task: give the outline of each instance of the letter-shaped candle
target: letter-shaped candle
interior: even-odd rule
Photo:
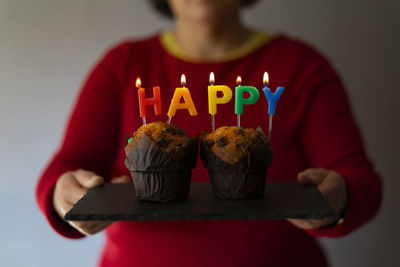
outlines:
[[[186,87],[186,79],[184,74],[182,74],[181,79],[181,87],[176,88],[167,114],[169,118],[168,117],[168,122],[169,124],[173,116],[175,116],[177,108],[178,109],[188,109],[189,112],[191,116],[197,116],[198,114],[192,99],[190,93],[189,89]],[[182,103],[180,102],[181,98],[183,98],[184,102]]]
[[[212,123],[212,131],[215,132],[215,115],[217,112],[217,104],[224,104],[229,102],[232,98],[232,92],[230,88],[228,86],[224,85],[214,85],[215,79],[214,73],[212,71],[210,74],[208,90],[208,94],[209,114],[211,115]],[[222,91],[223,95],[224,96],[218,98],[217,93]]]
[[[237,81],[237,86],[235,89],[235,114],[237,114],[237,124],[239,128],[240,126],[240,115],[243,114],[243,106],[253,104],[257,102],[260,96],[258,91],[255,87],[249,86],[241,86],[241,78],[242,77],[238,76]],[[244,92],[248,92],[250,95],[249,97],[245,99],[244,96]]]
[[[160,88],[159,86],[153,87],[153,97],[151,98],[146,98],[145,90],[141,85],[141,81],[139,77],[138,77],[136,81],[136,86],[138,89],[138,94],[139,106],[140,116],[143,121],[144,126],[146,123],[147,112],[146,107],[149,106],[153,105],[154,107],[154,111],[156,116],[160,116],[162,113],[162,106]]]
[[[269,87],[268,89],[269,76],[267,72],[265,72],[263,78],[263,82],[265,86],[263,89],[263,91],[265,95],[268,102],[269,125],[269,138],[271,137],[272,129],[272,119],[275,112],[277,102],[284,90],[284,87],[279,86],[273,94],[270,89]]]

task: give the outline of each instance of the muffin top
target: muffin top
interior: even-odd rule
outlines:
[[[251,128],[247,129],[243,127],[231,126],[224,126],[217,129],[214,133],[210,133],[203,136],[203,141],[215,155],[225,162],[232,165],[236,163],[246,156],[254,146],[260,142],[267,144],[269,143],[265,135],[261,132]]]
[[[126,155],[128,155],[137,142],[145,135],[157,144],[161,150],[169,153],[182,147],[188,142],[189,136],[179,127],[175,125],[168,124],[164,122],[153,122],[142,126],[135,132],[131,138],[129,138],[128,143],[125,148]]]

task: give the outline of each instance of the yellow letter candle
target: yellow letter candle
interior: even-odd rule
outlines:
[[[175,116],[177,108],[178,109],[188,109],[189,112],[191,116],[197,116],[198,114],[192,99],[190,93],[189,89],[186,87],[186,79],[184,74],[182,74],[181,79],[181,87],[176,88],[167,114],[168,116],[168,123],[170,123],[173,116]],[[183,98],[183,102],[180,102],[181,98]]]
[[[217,112],[217,104],[224,104],[229,102],[232,98],[232,92],[231,90],[228,86],[224,85],[214,85],[215,79],[214,73],[212,71],[210,74],[208,90],[208,96],[209,114],[211,115],[212,123],[212,131],[215,132],[215,115]],[[218,98],[217,93],[222,91],[223,95],[224,96]]]

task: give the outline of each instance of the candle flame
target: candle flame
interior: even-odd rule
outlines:
[[[181,86],[184,87],[186,86],[186,78],[184,74],[182,74],[181,79]]]
[[[136,80],[136,87],[139,88],[141,87],[141,80],[139,76]]]
[[[209,79],[209,83],[212,85],[214,85],[215,79],[214,73],[212,72],[211,71]]]
[[[268,72],[264,72],[263,81],[263,82],[265,86],[268,85],[269,81],[269,77]]]
[[[236,81],[237,85],[241,85],[242,81],[241,77],[239,76],[238,76]]]

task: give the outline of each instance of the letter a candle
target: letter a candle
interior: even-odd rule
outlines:
[[[145,89],[141,87],[141,81],[139,77],[138,77],[136,81],[136,86],[138,89],[138,97],[139,105],[140,117],[142,118],[143,124],[144,125],[146,125],[146,121],[147,113],[146,106],[150,106],[153,105],[154,107],[154,111],[156,116],[160,116],[162,113],[162,108],[161,97],[160,88],[159,86],[153,87],[153,97],[151,98],[146,98]]]
[[[269,139],[271,138],[272,128],[272,122],[273,116],[275,112],[277,102],[284,90],[284,87],[279,86],[273,94],[270,89],[269,87],[268,89],[269,77],[269,76],[267,72],[265,72],[263,78],[263,82],[265,86],[263,89],[263,91],[267,99],[268,103],[269,124],[269,129],[268,133],[269,135]]]
[[[186,87],[186,78],[184,74],[182,74],[181,79],[181,87],[176,88],[173,97],[172,97],[170,106],[167,114],[168,116],[168,120],[167,122],[169,125],[171,121],[173,116],[175,116],[177,108],[178,109],[188,109],[189,112],[191,116],[197,116],[198,114],[192,99],[190,93],[189,89]],[[182,97],[184,101],[182,104],[180,101]]]
[[[210,73],[210,74],[208,90],[208,94],[209,114],[211,115],[212,131],[213,132],[215,132],[215,114],[217,114],[217,104],[224,104],[230,101],[232,97],[232,92],[230,88],[228,86],[224,85],[215,85],[214,87],[215,77],[213,72]],[[224,96],[220,97],[217,97],[217,92],[222,92]]]
[[[237,114],[237,126],[240,127],[241,125],[240,119],[240,115],[243,114],[243,106],[245,105],[249,105],[253,104],[257,102],[260,96],[258,91],[255,87],[251,86],[241,86],[242,81],[240,76],[238,76],[237,79],[237,85],[235,89],[235,114]],[[245,99],[244,96],[244,92],[248,92],[250,95],[249,97]]]

